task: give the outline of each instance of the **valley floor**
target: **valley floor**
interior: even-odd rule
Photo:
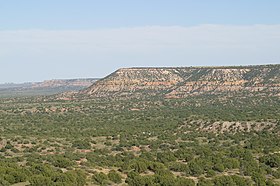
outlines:
[[[196,98],[174,99],[117,100],[103,99],[98,99],[59,101],[55,99],[44,100],[44,98],[24,98],[2,99],[0,105],[0,185],[12,185],[16,186],[31,185],[136,185],[172,185],[181,186],[232,185],[280,185],[280,101],[278,97],[264,98],[258,97],[222,99],[218,97],[197,97]]]

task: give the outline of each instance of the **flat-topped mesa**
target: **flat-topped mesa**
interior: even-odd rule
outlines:
[[[79,93],[95,97],[136,97],[159,96],[170,98],[180,98],[198,95],[215,95],[222,94],[231,95],[241,93],[246,93],[248,96],[254,94],[264,94],[276,96],[280,96],[280,65],[261,65],[257,66],[247,66],[211,67],[160,67],[143,68],[139,67],[129,68],[123,68],[118,70],[106,77],[96,82],[88,88]]]
[[[34,83],[32,84],[32,88],[37,88],[54,87],[88,87],[92,85],[92,83],[96,81],[98,79],[94,78],[89,78],[87,79],[60,79],[46,80],[42,82]]]
[[[176,74],[175,69],[164,69],[156,68],[158,69],[142,68],[129,68],[127,69],[120,69],[108,76],[101,80],[96,82],[89,88],[82,92],[95,97],[118,96],[126,96],[139,94],[139,95],[147,93],[149,95],[155,95],[160,93],[160,92],[173,87],[179,82],[185,81],[179,74]]]

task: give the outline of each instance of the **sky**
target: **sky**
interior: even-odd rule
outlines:
[[[50,79],[85,78],[92,77],[103,77],[120,68],[127,67],[173,66],[203,66],[273,64],[280,64],[280,0],[272,0],[161,0],[71,0],[0,0],[0,83],[40,81]]]

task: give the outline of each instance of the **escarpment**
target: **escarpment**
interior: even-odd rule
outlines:
[[[161,96],[167,98],[183,98],[191,96],[204,95],[239,95],[246,94],[246,96],[262,95],[265,96],[280,96],[280,65],[261,65],[257,66],[248,66],[226,67],[198,67],[146,68],[126,68],[120,69],[108,76],[96,82],[88,88],[79,93],[85,95],[92,97],[134,97]]]

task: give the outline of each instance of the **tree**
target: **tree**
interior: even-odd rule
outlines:
[[[52,184],[51,178],[47,177],[45,177],[42,175],[34,175],[36,176],[32,176],[29,181],[30,182],[30,186],[39,186],[37,185],[51,186]]]
[[[212,182],[213,181],[208,179],[202,178],[200,179],[199,180],[197,184],[197,186],[214,186],[214,183]]]
[[[217,176],[219,177],[215,177],[213,181],[215,185],[216,186],[220,186],[231,185],[235,186],[236,185],[232,178],[229,176]]]
[[[0,177],[0,185],[3,186],[9,186],[11,184],[9,182]]]
[[[108,183],[108,179],[107,175],[101,172],[99,173],[97,173],[92,176],[92,179],[94,183],[101,185],[106,185]]]
[[[224,168],[223,164],[219,163],[218,163],[214,165],[213,170],[220,172],[223,172],[225,168]]]
[[[77,140],[72,143],[72,147],[74,147],[78,149],[90,149],[91,147],[91,146],[90,142],[89,142],[85,140]]]
[[[197,163],[195,161],[191,161],[189,164],[189,167],[191,175],[196,176],[198,176],[204,173],[204,171],[202,167]]]
[[[179,176],[176,180],[175,186],[195,186],[195,184],[194,180],[180,177]]]
[[[54,157],[52,161],[53,165],[57,167],[64,168],[66,168],[74,164],[72,163],[74,162],[72,162],[68,159],[64,157],[60,156],[56,156],[58,157]]]
[[[261,157],[260,160],[260,162],[264,163],[269,166],[273,168],[275,167],[279,167],[280,165],[280,155],[278,154],[272,154],[270,155]]]
[[[160,153],[157,154],[157,160],[162,163],[168,163],[166,162],[176,161],[176,157],[173,155],[175,154],[169,151],[166,152]]]
[[[108,174],[108,176],[109,180],[115,183],[121,183],[122,182],[122,178],[121,175],[114,170],[111,170]]]
[[[257,186],[266,186],[266,180],[265,176],[257,172],[253,172],[252,176],[252,180],[256,183]]]

